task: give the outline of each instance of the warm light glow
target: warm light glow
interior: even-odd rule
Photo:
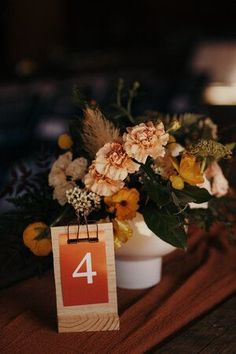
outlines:
[[[222,85],[218,84],[220,85],[212,85],[205,88],[203,96],[205,103],[212,105],[236,105],[236,85]]]

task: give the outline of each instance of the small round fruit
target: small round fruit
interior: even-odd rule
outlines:
[[[51,240],[48,236],[49,230],[49,228],[46,224],[42,222],[34,222],[36,223],[29,224],[25,229],[23,233],[23,239],[24,243],[32,252],[33,253],[38,256],[45,256],[49,255],[52,249]]]
[[[70,135],[66,134],[63,134],[58,137],[58,144],[61,149],[66,150],[71,148],[73,144],[73,142]]]

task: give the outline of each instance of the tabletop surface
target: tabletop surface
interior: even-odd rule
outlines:
[[[217,306],[206,315],[194,321],[183,329],[167,339],[167,340],[153,350],[153,352],[160,354],[174,354],[178,353],[185,354],[194,353],[211,354],[232,354],[236,352],[236,294]]]

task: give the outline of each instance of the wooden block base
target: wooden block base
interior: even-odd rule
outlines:
[[[102,331],[106,331],[119,330],[119,318],[117,314],[108,313],[101,315],[92,314],[77,316],[79,315],[73,316],[58,316],[58,330],[60,333],[67,332],[75,332]]]

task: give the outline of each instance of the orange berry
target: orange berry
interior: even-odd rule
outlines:
[[[23,233],[23,239],[24,243],[32,252],[33,253],[38,256],[45,256],[49,255],[52,249],[51,240],[48,236],[44,236],[43,233],[46,233],[49,229],[47,225],[45,223],[41,222],[34,222],[36,223],[29,224],[25,229]],[[38,239],[36,238],[39,237]]]
[[[61,149],[65,150],[70,149],[73,144],[73,142],[70,135],[66,134],[61,134],[58,138],[58,144]]]

